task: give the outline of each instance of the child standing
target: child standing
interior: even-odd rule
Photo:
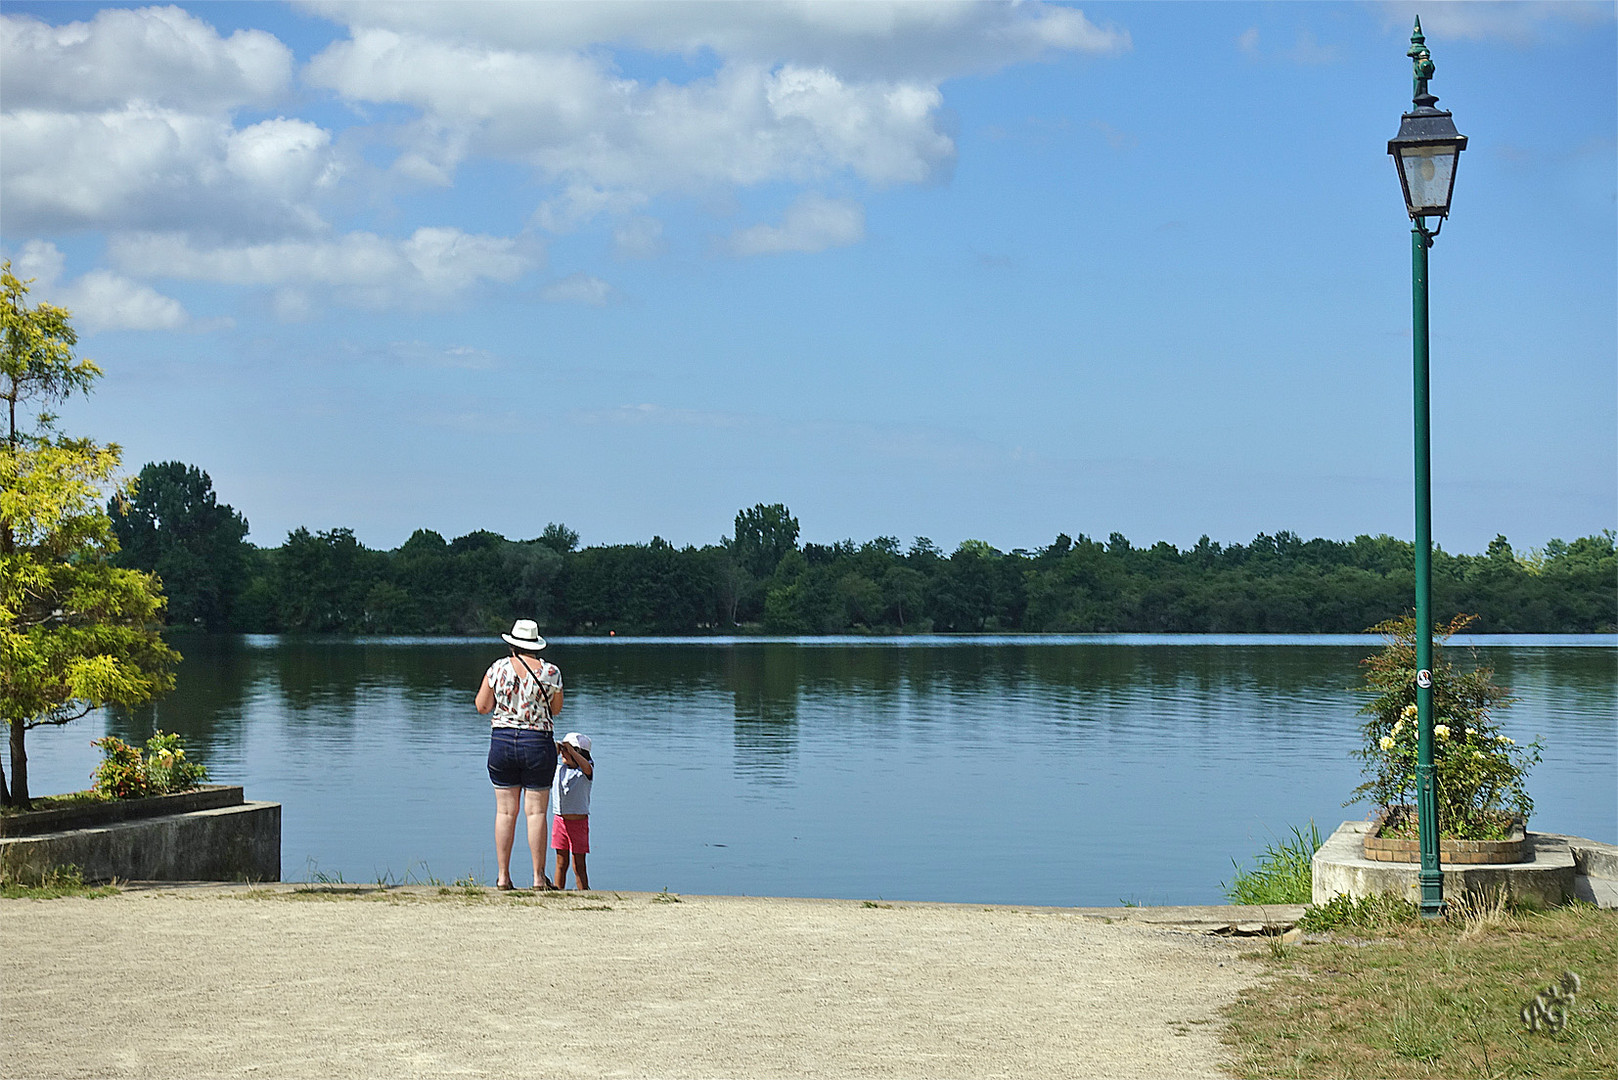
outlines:
[[[589,890],[586,859],[589,848],[589,809],[594,766],[590,751],[591,741],[588,736],[571,731],[557,744],[558,760],[552,788],[553,812],[552,845],[556,854],[555,888],[565,888],[570,856],[576,860],[576,890]]]

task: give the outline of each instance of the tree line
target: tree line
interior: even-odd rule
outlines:
[[[1285,531],[1226,546],[1205,536],[1185,550],[1163,541],[1142,548],[1116,532],[1105,540],[1060,534],[1042,549],[1002,551],[981,540],[967,540],[948,553],[923,536],[906,545],[887,535],[863,542],[799,543],[799,522],[783,504],[762,504],[737,512],[730,535],[708,545],[678,547],[656,536],[646,543],[580,547],[576,531],[553,522],[535,539],[515,540],[481,529],[452,539],[422,528],[392,551],[367,548],[350,529],[293,530],[278,548],[247,544],[247,521],[216,497],[205,471],[172,461],[144,467],[130,496],[109,506],[122,566],[155,573],[164,582],[169,623],[219,631],[393,634],[468,634],[501,630],[517,615],[536,617],[551,634],[1066,632],[1361,632],[1410,608],[1414,589],[1412,544],[1387,536],[1305,540]],[[1618,629],[1618,553],[1610,531],[1519,553],[1502,535],[1477,556],[1434,551],[1433,583],[1436,614],[1475,613],[1477,632],[1608,632]]]

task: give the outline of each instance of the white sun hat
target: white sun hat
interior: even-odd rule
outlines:
[[[589,736],[575,732],[569,732],[562,740],[563,743],[569,744],[581,750],[588,752],[591,747],[591,740]]]
[[[546,645],[545,639],[539,635],[537,624],[534,620],[520,619],[514,623],[510,633],[501,635],[504,641],[515,647],[536,652],[544,649]]]

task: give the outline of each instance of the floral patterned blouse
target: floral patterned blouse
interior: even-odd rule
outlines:
[[[532,675],[517,661],[505,656],[488,668],[484,681],[493,689],[495,702],[491,722],[492,728],[513,728],[553,732],[553,723],[545,701],[563,688],[559,668],[539,658],[527,658],[527,667],[532,670]],[[546,690],[543,698],[540,691],[542,683]]]

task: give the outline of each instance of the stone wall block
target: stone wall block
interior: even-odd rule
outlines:
[[[61,866],[77,866],[86,881],[131,880],[210,881],[280,881],[281,804],[270,802],[246,802],[236,805],[25,836],[0,838],[0,869],[8,880],[30,880]]]

